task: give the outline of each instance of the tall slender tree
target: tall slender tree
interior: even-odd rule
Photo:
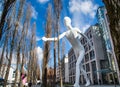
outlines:
[[[32,27],[31,34],[32,32],[32,35],[30,41],[30,48],[29,57],[28,70],[28,78],[27,76],[28,82],[33,83],[34,81],[34,76],[36,75],[33,75],[35,62],[34,61],[34,60],[36,56],[35,47],[36,49],[36,33],[35,35],[36,28],[36,24],[34,23]]]
[[[20,59],[21,59],[20,55],[21,51],[20,53],[21,49],[21,44],[22,46],[21,41],[23,39],[24,33],[24,29],[22,29],[22,33],[21,34],[18,38],[17,42],[18,42],[17,48],[16,52],[17,50],[17,60],[16,58],[17,61],[15,73],[15,76],[14,87],[16,87],[16,83],[18,80],[18,71],[20,63]],[[25,2],[24,1],[26,0],[21,0],[20,3],[20,9],[19,10],[21,13],[21,15],[23,11],[23,7]],[[20,16],[20,15],[19,14],[19,16]]]
[[[22,59],[20,66],[21,64],[20,75],[21,73],[22,74],[24,70],[23,69],[25,62],[25,60],[28,60],[26,59],[28,56],[28,50],[30,49],[26,49],[28,45],[28,41],[27,43],[26,39],[28,36],[29,27],[30,23],[31,15],[31,7],[29,3],[27,6],[27,12],[24,13],[26,13],[25,18],[23,25],[23,34],[21,40],[22,48],[21,46],[22,50],[22,57],[21,61]],[[19,80],[20,79],[19,83],[20,81],[20,87],[22,87],[22,76],[21,78],[22,75],[21,74]],[[25,55],[26,55],[26,56],[25,57]]]
[[[46,43],[45,41],[44,48],[43,61],[42,73],[43,87],[47,87],[47,66],[50,53],[50,43],[48,40]],[[52,29],[52,24],[51,11],[51,5],[49,4],[48,8],[47,17],[47,21],[45,30],[46,36],[47,38],[51,37],[51,29],[52,31],[51,27]]]
[[[15,47],[16,40],[15,39],[17,39],[15,38],[17,34],[18,31],[18,28],[19,28],[19,24],[21,20],[22,12],[21,8],[18,9],[18,14],[16,14],[17,15],[16,20],[14,25],[13,35],[12,35],[11,47],[10,47],[10,56],[9,56],[9,62],[8,62],[8,66],[6,71],[6,75],[5,75],[5,83],[4,83],[4,87],[6,87],[7,84],[8,76],[9,74],[11,63],[12,62],[12,56],[13,56],[14,47]],[[15,8],[15,5],[14,8]],[[22,4],[21,4],[22,5]],[[21,7],[21,6],[20,6]]]
[[[57,30],[57,34],[58,40],[59,38],[59,32],[60,34],[59,26],[60,24],[59,23],[61,10],[62,9],[62,5],[61,0],[54,0],[54,11],[56,19],[55,17],[56,24],[55,27]],[[58,55],[58,66],[61,66],[60,59],[60,49],[59,40],[58,41],[57,43],[59,44],[57,44],[58,50],[57,49]],[[62,77],[61,68],[60,71],[60,87],[64,86],[63,85],[62,81]]]
[[[6,27],[7,25],[6,30],[8,30],[5,34],[5,38],[4,36],[5,39],[3,41],[3,46],[2,53],[0,59],[0,72],[1,70],[1,69],[4,58],[5,49],[7,45],[7,43],[9,39],[10,35],[10,31],[12,24],[12,20],[14,12],[14,10],[12,10],[12,12],[8,18],[7,19],[6,25],[7,23]],[[13,9],[13,8],[12,7],[12,9]],[[1,40],[1,42],[2,42],[2,41]]]
[[[0,21],[0,42],[3,34],[4,28],[4,27],[6,20],[5,22],[7,15],[12,7],[14,7],[14,2],[15,4],[16,0],[4,0],[4,4],[2,14]]]
[[[53,50],[54,58],[54,74],[53,83],[53,87],[56,87],[56,50],[57,44],[55,40],[54,41],[54,46]],[[54,19],[53,21],[53,35],[55,38],[56,34],[56,23]]]

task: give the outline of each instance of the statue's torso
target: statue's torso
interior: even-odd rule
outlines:
[[[66,33],[66,37],[71,44],[72,46],[76,57],[78,58],[79,56],[80,51],[83,51],[84,49],[84,48],[80,41],[77,37],[78,35],[76,31],[74,30],[68,30]]]

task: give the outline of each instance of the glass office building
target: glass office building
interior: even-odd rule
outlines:
[[[106,63],[108,60],[109,65],[108,69],[110,70],[106,71],[106,72],[108,76],[107,79],[108,77],[108,83],[112,83],[113,81],[113,79],[117,81],[115,82],[119,82],[117,80],[117,73],[115,74],[115,78],[114,79],[113,73],[114,72],[116,72],[116,68],[118,68],[116,66],[118,65],[115,65],[115,59],[113,55],[114,55],[113,52],[114,54],[112,47],[111,43],[112,45],[112,41],[110,37],[112,37],[110,35],[109,24],[109,20],[107,14],[107,12],[104,6],[98,8],[96,16],[97,16],[99,26],[100,26],[102,36],[103,40],[103,45],[105,45],[104,50],[106,51],[105,54],[106,56],[107,54],[106,59]],[[103,62],[105,62],[104,60]],[[101,65],[102,67],[102,64]],[[103,76],[104,78],[104,75]]]

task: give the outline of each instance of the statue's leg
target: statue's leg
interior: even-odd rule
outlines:
[[[80,68],[82,72],[82,74],[83,74],[86,81],[86,82],[85,86],[89,86],[90,84],[90,80],[89,80],[86,72],[83,68],[82,64],[80,64]]]
[[[84,56],[84,51],[80,51],[80,53],[76,63],[76,74],[74,87],[80,87],[79,84],[80,71],[80,64]]]

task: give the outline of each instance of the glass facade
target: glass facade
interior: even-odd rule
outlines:
[[[109,33],[109,29],[107,25],[108,25],[108,22],[106,16],[106,11],[105,7],[99,7],[98,10],[97,16],[100,27],[102,30],[103,40],[104,38],[106,49],[108,50],[112,50],[110,39]]]
[[[103,84],[105,84],[109,83],[108,77],[109,79],[109,73],[111,73],[111,71],[109,71],[109,70],[111,66],[112,61],[111,63],[110,60],[112,60],[112,57],[109,56],[108,50],[112,52],[112,48],[110,40],[109,31],[108,22],[106,14],[107,13],[105,7],[99,7],[97,11],[97,15],[98,21],[100,27],[103,40],[104,43],[102,44],[105,45],[104,50],[105,50],[106,60],[101,60],[100,63],[101,72],[102,76]]]

